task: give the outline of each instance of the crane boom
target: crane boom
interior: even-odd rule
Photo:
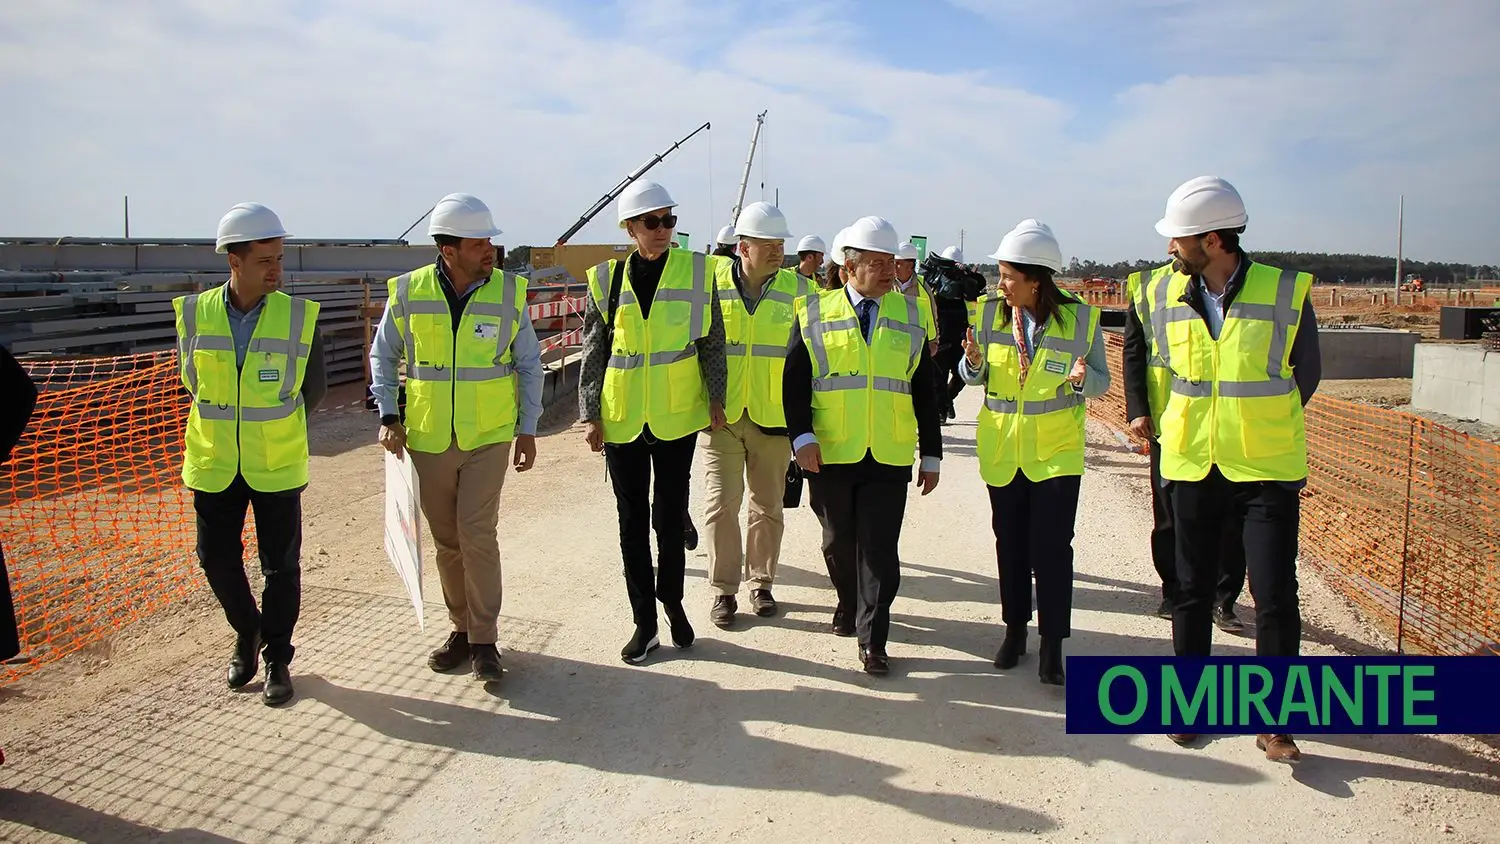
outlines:
[[[585,226],[599,213],[615,200],[624,189],[638,179],[672,152],[703,130],[710,128],[710,122],[706,122],[665,150],[658,154],[626,177],[612,189],[604,195],[592,206],[565,232],[557,239],[556,246],[564,246],[569,239]]]
[[[763,111],[757,116],[755,127],[739,189],[737,201],[732,210],[730,217],[730,225],[733,225],[743,207],[743,202],[761,129],[768,111]]]

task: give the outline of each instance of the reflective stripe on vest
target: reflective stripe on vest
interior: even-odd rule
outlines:
[[[179,297],[173,301],[178,338],[179,372],[193,399],[187,424],[182,477],[190,488],[206,492],[223,492],[239,474],[253,490],[279,493],[306,485],[308,454],[304,401],[301,392],[320,305],[276,291],[265,297],[242,365],[238,360],[228,315],[228,284],[214,290]]]
[[[1300,395],[1288,359],[1312,279],[1308,274],[1251,263],[1245,273],[1243,285],[1228,308],[1218,340],[1212,337],[1202,316],[1182,302],[1194,280],[1178,273],[1156,281],[1152,323],[1171,371],[1170,392],[1161,420],[1162,476],[1168,480],[1199,481],[1215,466],[1231,481],[1298,481],[1307,476],[1304,424]]]
[[[658,440],[676,440],[709,426],[707,395],[698,358],[696,341],[708,335],[713,301],[712,279],[708,272],[707,256],[679,249],[670,249],[652,300],[649,318],[643,316],[630,282],[629,257],[625,258],[616,312],[606,313],[615,260],[604,261],[587,272],[591,302],[601,318],[613,326],[613,340],[604,374],[600,406],[606,443],[625,444],[638,438],[647,426]]]
[[[976,430],[976,446],[983,480],[992,487],[1010,484],[1019,471],[1032,482],[1084,472],[1085,400],[1067,379],[1077,361],[1088,356],[1099,324],[1099,310],[1070,297],[1043,327],[1024,383],[1019,382],[1020,357],[1007,305],[1001,296],[988,296],[976,303],[977,320],[976,339],[984,350],[986,365],[985,399]]]
[[[926,338],[915,300],[894,290],[881,297],[870,341],[866,343],[844,287],[807,296],[796,303],[798,322],[813,365],[813,426],[826,464],[857,463],[869,452],[880,464],[910,466],[914,461],[917,437],[910,382],[925,347]]]
[[[407,402],[405,414],[409,448],[422,453],[440,453],[456,442],[459,449],[467,451],[513,439],[518,412],[512,346],[523,316],[526,294],[526,279],[497,270],[472,293],[464,305],[456,333],[450,308],[435,263],[390,280],[390,308],[405,343]]]

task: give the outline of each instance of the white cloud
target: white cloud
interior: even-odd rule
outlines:
[[[880,38],[851,21],[860,6],[846,2],[629,3],[576,19],[548,3],[368,0],[226,4],[205,0],[120,3],[54,0],[0,11],[0,91],[8,126],[0,136],[0,234],[119,234],[121,194],[131,194],[133,234],[207,237],[225,207],[250,198],[272,204],[298,236],[394,237],[443,193],[466,189],[490,201],[510,244],[548,244],[621,177],[707,119],[715,126],[651,171],[682,203],[683,226],[701,244],[722,224],[734,199],[755,113],[770,109],[762,150],[768,200],[777,187],[794,231],[830,234],[857,216],[877,212],[943,246],[966,229],[968,252],[982,255],[1016,220],[1033,215],[1054,224],[1067,254],[1106,259],[1145,256],[1163,249],[1150,227],[1172,187],[1195,174],[1214,172],[1233,180],[1250,203],[1252,248],[1392,252],[1396,195],[1408,196],[1407,253],[1418,258],[1500,263],[1500,241],[1489,229],[1500,216],[1499,59],[1490,44],[1500,13],[1492,4],[1270,0],[1229,6],[1149,0],[1081,4],[971,0],[961,2],[1032,42],[1062,44],[1048,60],[1067,63],[1070,49],[1112,49],[1137,72],[1099,83],[1114,92],[1108,115],[1094,113],[1085,98],[1037,94],[977,56],[970,71],[938,72],[900,66]],[[575,243],[617,240],[611,208],[575,238]],[[759,199],[762,162],[756,162],[747,196]]]

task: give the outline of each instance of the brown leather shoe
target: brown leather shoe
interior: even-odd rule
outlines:
[[[1198,739],[1198,734],[1168,734],[1168,738],[1180,746],[1187,746]]]
[[[1282,734],[1258,734],[1256,741],[1257,748],[1265,752],[1267,759],[1274,762],[1294,763],[1301,759],[1301,753],[1291,736]]]

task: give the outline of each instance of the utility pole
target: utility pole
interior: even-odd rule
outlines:
[[[961,253],[964,248],[965,234],[965,230],[961,228],[960,233],[960,242],[959,247]]]
[[[124,195],[124,235],[125,239],[130,239],[129,211],[129,200],[128,195]]]
[[[1400,198],[1398,204],[1398,245],[1396,262],[1395,297],[1394,302],[1396,306],[1400,306],[1400,296],[1402,280],[1404,224],[1404,193]]]

